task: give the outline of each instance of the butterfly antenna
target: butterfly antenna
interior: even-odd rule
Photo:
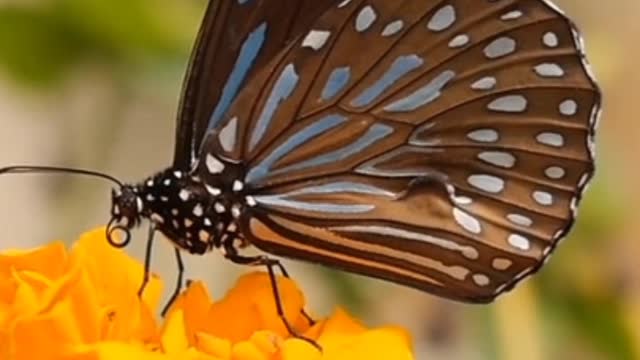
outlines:
[[[72,168],[60,167],[38,166],[10,166],[8,167],[0,168],[0,175],[9,174],[25,174],[48,173],[70,174],[74,174],[95,177],[104,179],[112,182],[116,184],[120,187],[124,185],[122,182],[114,177],[104,173],[89,170]]]

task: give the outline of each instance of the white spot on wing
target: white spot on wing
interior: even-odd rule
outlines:
[[[527,251],[531,248],[531,244],[529,240],[525,237],[521,235],[517,234],[511,234],[508,239],[509,244],[517,249],[525,251]]]
[[[470,37],[466,34],[460,34],[456,36],[449,42],[448,46],[451,48],[459,48],[467,45],[470,41]]]
[[[233,117],[222,129],[218,135],[219,141],[223,149],[228,152],[231,152],[235,146],[236,142],[238,122],[238,117]]]
[[[478,154],[478,158],[485,162],[499,167],[506,168],[512,168],[515,166],[516,160],[515,156],[507,152],[499,151],[486,151]]]
[[[311,30],[307,35],[303,41],[301,46],[311,48],[316,51],[320,49],[325,45],[331,34],[329,31],[321,30]]]
[[[520,214],[516,214],[514,213],[512,214],[508,214],[507,217],[508,220],[513,223],[520,226],[529,227],[533,225],[533,220],[526,216]]]
[[[506,270],[511,267],[513,263],[510,259],[502,258],[494,258],[492,262],[492,266],[494,269],[502,271]]]
[[[565,169],[561,167],[557,166],[552,166],[545,169],[545,174],[548,178],[557,180],[565,177],[566,173]]]
[[[568,99],[564,101],[559,105],[559,110],[562,115],[569,116],[573,116],[577,114],[578,110],[578,105],[576,101],[572,99]]]
[[[550,48],[554,48],[558,46],[559,44],[559,40],[557,36],[554,32],[548,32],[543,35],[543,44],[548,47]]]
[[[481,227],[480,223],[477,219],[466,212],[454,207],[453,210],[453,214],[454,218],[459,225],[466,230],[474,234],[479,234],[481,231]]]
[[[461,205],[469,205],[473,203],[473,201],[471,198],[464,196],[454,196],[453,199],[456,204]]]
[[[494,111],[502,112],[517,113],[524,112],[527,108],[527,100],[524,96],[520,95],[508,95],[506,96],[500,97],[493,101],[488,105],[488,109]]]
[[[396,34],[404,28],[404,22],[401,20],[395,20],[387,25],[383,30],[381,35],[385,37],[391,36]]]
[[[361,9],[356,19],[355,27],[358,32],[362,32],[370,28],[375,21],[377,17],[376,13],[372,6],[368,5]]]
[[[518,10],[514,10],[504,14],[504,15],[501,16],[501,20],[506,21],[518,19],[523,16],[523,15],[522,11]]]
[[[490,284],[490,280],[489,277],[483,274],[474,274],[472,277],[475,284],[482,287],[487,286]]]
[[[467,134],[468,138],[474,141],[484,143],[493,143],[499,141],[499,134],[496,130],[490,129],[479,129],[474,131]]]
[[[475,82],[470,87],[474,90],[489,90],[494,89],[497,83],[497,79],[496,78],[491,76],[487,76],[480,79]]]
[[[189,199],[190,193],[188,190],[182,189],[179,193],[179,198],[184,201],[187,201]]]
[[[448,28],[454,23],[456,19],[456,15],[454,7],[450,4],[439,9],[434,15],[429,22],[427,26],[429,30],[436,32],[444,31]]]
[[[542,77],[555,78],[559,77],[563,77],[565,74],[564,70],[556,63],[543,63],[535,66],[535,70],[538,75]]]
[[[537,141],[541,144],[550,146],[555,147],[563,147],[565,143],[564,137],[561,134],[549,132],[543,132],[536,137]]]
[[[495,59],[506,56],[516,51],[516,42],[514,39],[507,37],[501,37],[491,42],[484,50],[484,53],[487,58],[491,59]]]
[[[206,159],[206,165],[209,172],[213,174],[217,174],[221,173],[224,169],[225,167],[224,163],[223,163],[214,156],[210,154],[207,154]]]
[[[498,193],[504,190],[505,184],[504,180],[498,177],[490,175],[470,175],[468,179],[469,184],[476,188],[484,191],[490,193]]]
[[[533,199],[539,204],[543,206],[549,206],[553,205],[554,200],[553,195],[547,192],[543,191],[534,191],[533,195]]]

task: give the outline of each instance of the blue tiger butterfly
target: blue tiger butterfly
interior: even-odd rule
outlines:
[[[246,257],[240,251],[250,244],[268,253],[308,261],[402,284],[453,300],[485,304],[539,269],[571,227],[582,195],[594,171],[594,134],[600,106],[600,93],[587,65],[580,36],[572,22],[547,0],[222,0],[209,3],[187,73],[177,125],[173,166],[137,184],[125,185],[107,175],[78,169],[68,171],[105,177],[119,184],[113,192],[108,237],[115,247],[129,243],[128,231],[145,219],[150,221],[148,256],[155,231],[161,232],[180,249],[197,255],[219,248],[228,259],[238,263],[267,266],[271,275],[278,262],[266,256]],[[0,172],[62,171],[51,167],[7,167]],[[120,243],[111,234],[118,229],[128,233]]]

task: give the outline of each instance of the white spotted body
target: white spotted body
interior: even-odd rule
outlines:
[[[243,210],[247,207],[255,206],[255,201],[243,193],[244,187],[241,180],[225,181],[220,175],[226,167],[221,161],[211,158],[207,166],[208,184],[204,184],[200,175],[168,169],[149,178],[137,185],[126,185],[124,191],[114,193],[112,212],[112,217],[122,217],[127,225],[139,224],[141,218],[146,218],[154,224],[154,228],[161,232],[178,247],[192,254],[203,254],[215,248],[220,248],[226,238],[234,238],[239,237],[237,221]],[[122,208],[128,209],[128,213],[123,215]],[[135,208],[131,207],[128,203],[135,203]],[[128,198],[122,194],[129,194]]]

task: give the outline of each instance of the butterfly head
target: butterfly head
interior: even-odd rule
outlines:
[[[107,234],[109,242],[116,247],[123,247],[127,245],[129,241],[129,231],[140,223],[143,204],[142,200],[139,195],[136,187],[129,185],[124,185],[119,188],[112,190],[111,220],[109,222],[107,229]],[[118,230],[125,233],[125,238],[122,240],[115,240],[113,233]]]

